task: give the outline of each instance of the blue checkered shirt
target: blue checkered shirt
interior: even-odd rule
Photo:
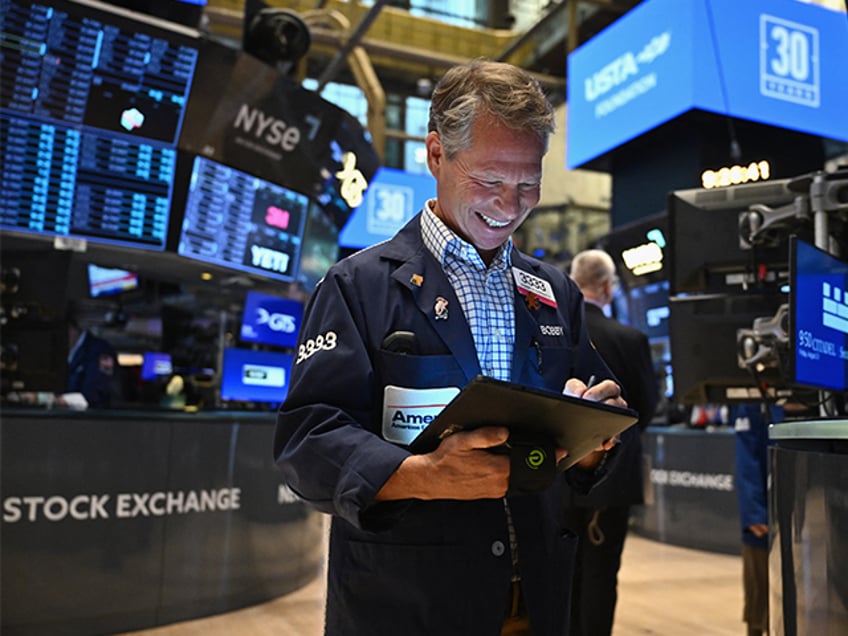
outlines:
[[[501,380],[510,381],[515,334],[515,322],[510,257],[512,246],[511,239],[502,246],[488,268],[475,248],[446,226],[432,211],[433,202],[428,200],[421,218],[421,230],[424,244],[440,263],[457,296],[468,323],[474,341],[481,370],[484,375]]]

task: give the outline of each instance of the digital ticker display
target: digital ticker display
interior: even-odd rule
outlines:
[[[194,159],[177,251],[182,256],[239,270],[288,281],[293,280],[298,263],[304,226],[310,202],[306,196],[255,176],[199,156]]]
[[[176,163],[176,147],[197,61],[197,33],[174,25],[174,29],[137,19],[124,11],[89,2],[0,0],[0,58],[2,65],[0,92],[0,145],[3,151],[0,227],[15,231],[80,238],[158,250],[165,248]]]

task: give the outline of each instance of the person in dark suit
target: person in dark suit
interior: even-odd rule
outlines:
[[[65,394],[57,397],[57,405],[64,406],[68,394],[80,393],[84,397],[88,407],[93,408],[109,406],[112,395],[113,380],[117,367],[116,352],[107,341],[80,327],[75,315],[68,315],[67,320],[69,350]]]
[[[604,315],[603,307],[611,303],[617,282],[612,258],[603,250],[586,250],[576,255],[571,264],[570,274],[584,295],[586,322],[591,339],[610,369],[619,380],[625,400],[640,416],[638,423],[621,434],[621,460],[611,471],[607,479],[588,495],[580,495],[571,490],[567,491],[567,512],[579,536],[577,564],[573,588],[571,630],[572,636],[602,636],[611,634],[617,597],[617,575],[628,527],[630,506],[643,503],[643,488],[641,432],[651,421],[659,399],[659,389],[652,362],[647,335]]]

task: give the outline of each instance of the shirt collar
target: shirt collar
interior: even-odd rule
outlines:
[[[422,239],[426,247],[444,268],[449,259],[460,260],[483,270],[487,269],[475,247],[463,239],[436,216],[433,210],[435,199],[430,199],[425,204],[421,219]],[[512,238],[510,237],[500,248],[488,269],[495,270],[507,269],[511,263]]]

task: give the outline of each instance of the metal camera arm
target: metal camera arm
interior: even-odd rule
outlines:
[[[779,367],[779,352],[787,350],[789,345],[789,334],[788,329],[789,305],[785,303],[780,305],[773,316],[754,319],[752,329],[737,329],[737,358],[740,368]]]
[[[740,247],[748,249],[756,245],[777,245],[781,236],[799,225],[809,222],[811,218],[809,203],[809,198],[803,195],[797,195],[792,203],[776,208],[772,208],[763,204],[753,204],[745,211],[739,213]]]
[[[834,172],[819,171],[792,179],[786,186],[797,195],[792,203],[774,209],[762,204],[754,204],[739,214],[740,247],[749,248],[755,245],[776,245],[781,236],[804,224],[813,223],[816,247],[829,251],[829,217],[841,212],[848,212],[848,169],[841,169]]]

